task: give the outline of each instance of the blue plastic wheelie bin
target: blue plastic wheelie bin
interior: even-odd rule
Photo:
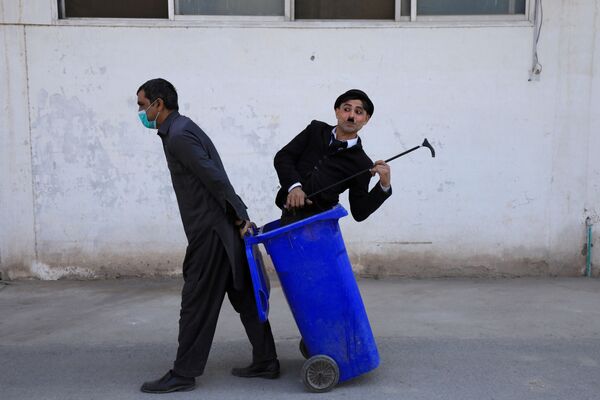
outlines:
[[[358,376],[374,369],[379,365],[379,354],[346,250],[337,219],[349,214],[340,204],[332,209],[283,227],[278,220],[267,224],[245,238],[246,250],[260,319],[264,321],[268,318],[269,301],[269,286],[262,259],[257,247],[259,243],[263,244],[272,260],[285,296],[301,334],[300,350],[307,359],[302,369],[302,380],[308,389],[315,392],[324,392],[333,388],[336,384]]]

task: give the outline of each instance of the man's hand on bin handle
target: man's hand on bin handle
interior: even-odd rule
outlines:
[[[240,235],[242,239],[247,235],[254,235],[257,231],[258,230],[257,225],[249,220],[238,220],[234,223],[239,230]]]

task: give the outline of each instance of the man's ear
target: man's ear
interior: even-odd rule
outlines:
[[[165,105],[163,99],[161,98],[157,98],[157,110],[159,111],[163,111],[165,109]]]

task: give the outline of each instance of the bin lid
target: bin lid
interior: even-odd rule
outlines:
[[[258,314],[259,320],[262,322],[266,322],[268,318],[269,308],[270,286],[269,278],[266,272],[263,258],[257,243],[247,240],[248,236],[245,240],[245,245],[246,255],[248,262]]]

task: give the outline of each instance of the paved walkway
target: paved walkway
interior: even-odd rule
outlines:
[[[528,399],[600,399],[600,280],[584,278],[524,279],[500,280],[439,279],[435,280],[358,280],[383,361],[377,370],[339,386],[327,394],[312,394],[305,391],[299,377],[303,360],[297,349],[299,335],[280,288],[272,288],[271,319],[282,366],[282,377],[274,381],[235,378],[229,374],[231,366],[249,363],[250,351],[239,320],[226,299],[206,372],[195,391],[161,396],[174,399],[402,399],[511,400]],[[139,386],[145,380],[158,378],[168,369],[175,354],[180,283],[178,279],[150,280],[125,279],[108,281],[23,281],[0,284],[0,400],[25,399],[146,399],[157,397],[139,392]]]

